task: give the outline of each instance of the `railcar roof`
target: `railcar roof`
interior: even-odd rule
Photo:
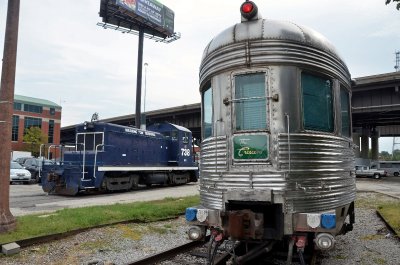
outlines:
[[[298,43],[319,49],[328,52],[342,60],[335,48],[326,37],[316,31],[305,26],[301,26],[293,22],[268,19],[257,19],[259,20],[248,21],[236,24],[226,29],[216,36],[207,46],[203,54],[203,59],[213,52],[224,46],[249,40],[277,40]]]

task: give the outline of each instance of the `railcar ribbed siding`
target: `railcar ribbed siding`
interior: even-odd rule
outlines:
[[[326,135],[308,134],[290,134],[290,164],[291,170],[287,177],[286,204],[286,209],[293,212],[316,211],[321,211],[338,207],[348,204],[355,200],[356,189],[355,182],[355,178],[352,172],[354,168],[354,155],[351,141],[343,138]],[[281,170],[288,171],[289,167],[289,147],[287,134],[279,134],[279,166]]]
[[[278,138],[278,164],[274,165],[241,166],[237,165],[229,169],[228,164],[231,160],[229,155],[227,139],[225,136],[208,138],[203,143],[202,148],[200,172],[200,192],[202,205],[215,209],[223,209],[223,192],[228,189],[271,189],[277,191],[284,191],[285,201],[285,211],[290,212],[307,212],[322,211],[342,206],[354,201],[356,192],[354,176],[351,172],[354,166],[353,153],[350,141],[342,138],[324,135],[308,134],[290,134],[291,171],[289,172],[288,138],[286,134],[280,134]]]
[[[201,202],[204,206],[215,209],[223,209],[223,191],[230,189],[265,189],[284,190],[286,185],[285,181],[284,172],[280,172],[276,170],[271,166],[267,167],[258,165],[256,166],[236,166],[228,172],[228,162],[231,161],[229,156],[227,139],[225,136],[217,137],[218,138],[212,137],[207,139],[202,143],[200,173],[200,190]]]

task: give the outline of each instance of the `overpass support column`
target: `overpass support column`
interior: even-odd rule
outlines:
[[[354,148],[354,153],[356,158],[360,158],[360,134],[358,133],[353,133],[353,142],[355,146],[356,144],[355,150]]]
[[[361,142],[361,158],[366,159],[368,159],[369,145],[369,138],[370,132],[368,128],[364,128],[362,129]]]
[[[379,140],[380,134],[378,129],[374,128],[371,133],[371,159],[377,161],[379,158]]]

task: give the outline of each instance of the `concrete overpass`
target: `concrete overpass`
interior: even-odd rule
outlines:
[[[379,137],[384,136],[400,136],[400,72],[382,74],[357,78],[353,79],[352,93],[352,105],[353,113],[352,117],[353,131],[353,139],[355,144],[360,147],[356,151],[356,156],[367,159],[369,149],[372,149],[372,154],[373,160],[378,160],[379,148]],[[188,128],[192,131],[195,138],[201,139],[201,112],[200,103],[195,103],[176,107],[146,112],[146,124],[166,121],[180,125]],[[135,114],[131,114],[102,120],[103,121],[122,125],[135,126]],[[74,142],[74,131],[75,125],[61,128],[61,143],[70,143]],[[369,147],[369,138],[371,138],[371,147]]]
[[[372,152],[372,160],[378,160],[379,148],[379,137],[388,136],[400,136],[400,72],[391,73],[355,78],[352,87],[352,109],[353,139],[354,143],[360,147],[356,151],[356,156],[364,159],[368,159],[368,152],[370,148]],[[371,147],[369,147],[369,139],[371,139]]]

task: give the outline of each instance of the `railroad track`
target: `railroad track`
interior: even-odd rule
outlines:
[[[209,242],[210,236],[208,236],[205,241],[195,241],[184,244],[170,249],[156,254],[151,255],[142,259],[134,261],[127,265],[143,265],[166,264],[172,264],[176,265],[178,264],[187,265],[190,260],[190,264],[208,264],[208,253],[210,250],[209,246]],[[213,265],[220,265],[225,264],[231,256],[226,252],[218,252],[213,262]]]
[[[246,250],[248,251],[246,255],[244,255],[246,247],[242,244],[238,244],[230,243],[227,241],[221,245],[215,253],[216,253],[214,260],[210,263],[209,259],[210,247],[209,236],[206,241],[187,243],[171,249],[128,263],[128,265],[185,265],[189,264],[198,265],[215,265],[238,264],[243,265],[247,264],[258,265],[275,265],[279,264],[283,265],[287,265],[287,252],[278,250],[279,251],[272,251],[275,242],[268,242]],[[309,253],[304,256],[306,264],[316,265],[318,251],[313,253]],[[294,254],[292,265],[302,264],[298,255]],[[232,256],[231,253],[235,253],[241,257],[236,257],[235,261],[231,260]],[[256,255],[260,253],[262,255]]]

